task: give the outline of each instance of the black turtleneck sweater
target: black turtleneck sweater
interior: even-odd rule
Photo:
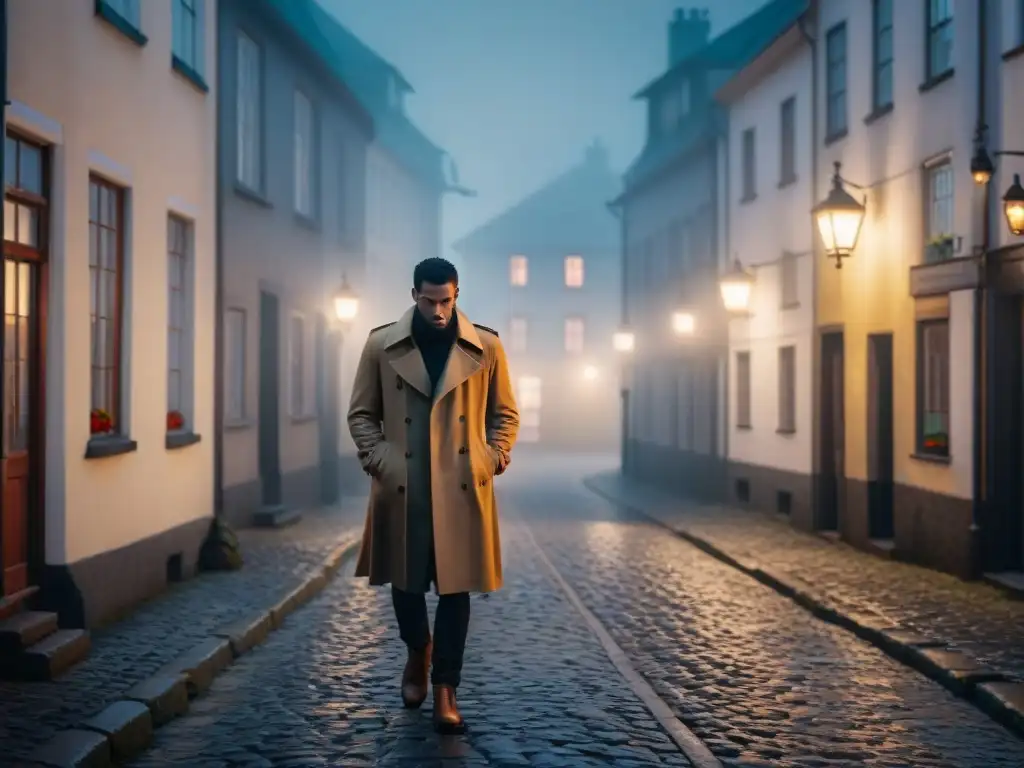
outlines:
[[[417,347],[420,351],[432,385],[432,391],[436,391],[447,362],[452,347],[458,334],[457,317],[454,313],[448,325],[442,329],[434,328],[417,309],[414,315],[412,326],[412,335]]]

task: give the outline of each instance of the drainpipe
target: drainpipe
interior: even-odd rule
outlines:
[[[820,468],[817,464],[820,435],[817,426],[820,422],[820,379],[818,373],[819,346],[817,342],[818,314],[818,287],[819,265],[817,242],[812,221],[811,268],[812,299],[810,303],[811,315],[811,334],[812,342],[809,349],[812,377],[812,418],[815,424],[812,434],[811,478],[812,484],[812,519],[817,521],[819,504],[818,494],[819,490],[818,477]],[[818,204],[819,126],[819,64],[817,52],[817,40],[808,28],[809,12],[805,12],[798,20],[799,29],[810,49],[812,61],[811,74],[811,166],[810,179],[811,211]]]
[[[727,318],[726,348],[723,368],[724,388],[724,402],[722,408],[723,435],[722,444],[722,456],[725,469],[724,475],[723,502],[730,499],[729,485],[730,441],[730,427],[729,410],[731,402],[730,378],[731,374],[731,324]],[[722,206],[722,226],[725,263],[727,269],[731,263],[731,240],[730,236],[731,216],[731,184],[730,143],[729,124],[727,120],[724,146],[722,198],[725,202]]]
[[[988,438],[987,418],[989,407],[986,389],[991,378],[987,374],[991,364],[985,346],[994,330],[994,316],[995,304],[988,295],[988,257],[991,241],[991,183],[983,186],[982,224],[980,250],[980,285],[974,289],[973,316],[973,356],[974,378],[972,418],[973,457],[971,521],[969,529],[969,546],[970,570],[974,576],[981,563],[980,521],[983,517],[983,507],[986,501],[987,479],[991,482],[991,472],[985,443]],[[979,140],[983,141],[986,127],[987,21],[987,0],[978,0],[978,34],[977,133]]]
[[[627,328],[629,319],[627,274],[628,276],[627,223],[627,217],[622,193],[616,201],[609,202],[606,207],[620,221],[620,328]],[[624,423],[632,429],[632,424],[626,412],[627,391],[626,382],[626,362],[624,353],[616,352],[619,357],[620,395],[620,426]],[[628,430],[622,430],[620,437],[620,471],[623,475],[627,475],[629,470],[628,453]]]
[[[0,0],[0,105],[4,105],[0,111],[0,125],[2,125],[4,140],[6,140],[6,107],[8,103],[7,72],[8,57],[7,52],[7,0]],[[5,264],[0,266],[0,296],[6,296],[5,275],[6,271]],[[5,187],[6,170],[4,160],[5,152],[0,152],[0,177]],[[5,376],[0,376],[0,413],[5,401],[4,384]],[[0,360],[4,360],[4,348],[5,334],[0,334]],[[4,212],[5,206],[0,206],[0,232],[4,232]],[[6,459],[6,452],[0,439],[0,455]],[[3,594],[3,573],[0,569],[0,594]],[[0,514],[2,512],[4,493],[0,493]],[[3,543],[3,531],[0,531],[0,547]],[[6,484],[0,476],[0,485]]]
[[[214,411],[213,415],[214,453],[214,513],[217,518],[223,518],[223,418],[224,400],[223,373],[224,345],[223,341],[224,307],[224,264],[223,229],[223,175],[222,162],[223,156],[221,130],[222,111],[220,89],[215,88],[216,130],[214,148],[215,188],[215,212],[214,221],[215,231],[214,252],[215,264],[214,357]]]

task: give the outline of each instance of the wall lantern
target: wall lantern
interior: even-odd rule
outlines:
[[[826,255],[836,260],[836,269],[841,268],[843,259],[851,254],[856,246],[866,210],[866,197],[864,203],[859,202],[846,191],[844,184],[860,188],[840,177],[841,162],[834,162],[833,186],[827,198],[813,210]]]
[[[978,186],[984,186],[988,184],[992,177],[995,170],[993,162],[985,147],[979,144],[971,160],[970,167],[972,178]]]
[[[1004,212],[1010,232],[1016,236],[1024,235],[1024,191],[1019,174],[1015,174],[1011,185],[1003,197]]]
[[[754,278],[752,274],[744,270],[739,260],[735,260],[731,270],[720,278],[719,285],[724,308],[730,313],[745,313],[748,309],[751,297]]]
[[[358,313],[359,307],[359,298],[347,281],[343,274],[341,285],[335,293],[333,300],[336,318],[343,323],[350,323],[354,320]]]
[[[672,316],[672,329],[677,335],[688,336],[693,335],[696,329],[696,320],[693,314],[686,312],[675,312]]]
[[[635,338],[633,333],[627,329],[620,329],[613,334],[613,347],[616,352],[622,354],[627,354],[633,352],[635,345]]]

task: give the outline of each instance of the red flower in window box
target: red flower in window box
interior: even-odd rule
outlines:
[[[183,414],[179,411],[174,410],[167,412],[167,431],[181,430],[184,427],[185,421]]]
[[[106,434],[112,432],[113,424],[111,415],[101,408],[94,408],[90,414],[90,433],[93,435]]]

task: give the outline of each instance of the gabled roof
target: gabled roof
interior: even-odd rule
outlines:
[[[743,65],[795,22],[799,16],[807,10],[809,0],[773,0],[711,40],[708,44],[684,59],[646,85],[633,96],[637,99],[645,99],[674,82],[682,73],[696,68],[711,69],[733,69]]]
[[[442,189],[448,185],[445,173],[445,151],[429,140],[407,116],[388,102],[390,82],[408,94],[414,90],[401,72],[363,42],[315,0],[265,0],[277,13],[351,90],[373,120],[377,141],[401,164],[420,178]]]
[[[583,161],[535,191],[519,202],[454,243],[451,248],[462,255],[472,257],[505,256],[509,253],[522,252],[617,249],[620,235],[618,222],[607,208],[607,201],[618,195],[621,185],[619,177],[609,168],[603,148],[599,146],[589,149]]]

